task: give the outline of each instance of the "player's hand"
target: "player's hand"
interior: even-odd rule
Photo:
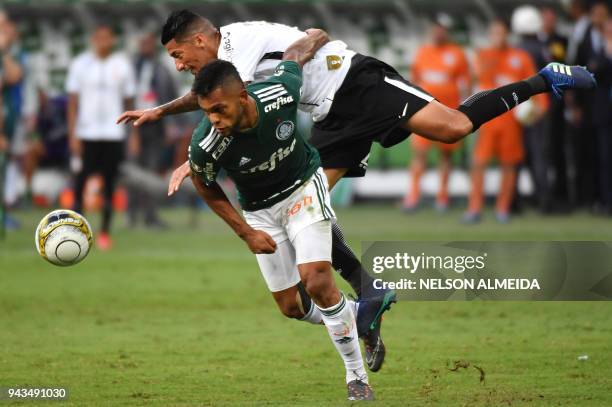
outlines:
[[[275,242],[270,235],[263,231],[259,230],[253,230],[244,236],[244,239],[252,253],[257,254],[271,254],[275,252],[277,247]]]
[[[168,191],[168,196],[171,196],[178,191],[181,185],[185,178],[189,177],[191,174],[191,169],[188,161],[187,161],[173,171],[169,184]]]
[[[147,122],[152,122],[160,120],[163,116],[159,108],[153,108],[151,109],[139,110],[127,111],[122,114],[118,119],[116,123],[119,124],[123,123],[127,124],[133,121],[133,125],[137,127]]]

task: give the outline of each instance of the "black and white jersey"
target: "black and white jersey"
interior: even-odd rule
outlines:
[[[284,52],[292,44],[307,34],[295,28],[281,24],[258,21],[234,23],[220,28],[221,40],[217,58],[231,62],[235,65],[243,81],[247,82],[264,80],[272,74]],[[325,45],[318,51],[313,59],[304,66],[302,94],[300,101],[300,110],[311,112],[314,121],[320,121],[324,119],[329,111],[336,92],[342,84],[350,67],[352,58],[356,53],[348,49],[346,44],[341,41],[331,41]]]

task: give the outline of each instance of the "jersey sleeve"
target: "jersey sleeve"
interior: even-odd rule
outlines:
[[[293,96],[296,101],[300,99],[302,84],[302,68],[296,61],[282,61],[277,67],[272,77],[276,81],[281,82],[289,94]]]
[[[236,68],[243,82],[253,82],[257,66],[260,61],[266,53],[268,42],[268,38],[262,33],[256,33],[259,35],[254,35],[248,31],[246,27],[232,25],[233,29],[222,34],[221,43],[217,58],[231,62]]]
[[[188,151],[188,157],[190,166],[192,173],[199,177],[207,187],[215,183],[220,167],[216,160],[201,147],[207,142],[207,136],[212,134],[213,127],[205,117],[196,128],[193,133],[191,142]]]

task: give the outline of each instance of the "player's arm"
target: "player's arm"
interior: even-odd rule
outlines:
[[[283,55],[283,61],[296,61],[302,68],[304,64],[311,60],[319,49],[327,43],[330,39],[328,35],[324,30],[311,28],[311,29],[306,30],[307,35],[290,45],[285,51]]]
[[[80,155],[81,151],[81,145],[79,140],[76,135],[76,125],[78,110],[78,99],[79,97],[77,93],[68,93],[67,116],[68,138],[71,155],[72,154],[76,156]]]
[[[270,254],[276,252],[276,244],[272,238],[265,232],[253,229],[239,214],[233,206],[220,186],[215,182],[207,184],[198,175],[194,174],[191,178],[197,191],[211,209],[230,226],[230,227],[248,246],[251,251],[255,254]]]
[[[134,120],[133,126],[139,126],[146,122],[157,121],[166,116],[178,114],[198,110],[199,108],[196,95],[189,91],[187,94],[162,105],[153,108],[141,110],[129,110],[123,113],[117,120],[117,124],[128,123]]]

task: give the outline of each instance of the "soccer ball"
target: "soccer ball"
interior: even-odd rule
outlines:
[[[76,212],[65,209],[60,209],[51,212],[42,218],[35,232],[35,243],[38,253],[46,260],[55,265],[62,266],[67,266],[76,264],[83,260],[87,255],[93,242],[91,228],[88,222],[83,216]]]

